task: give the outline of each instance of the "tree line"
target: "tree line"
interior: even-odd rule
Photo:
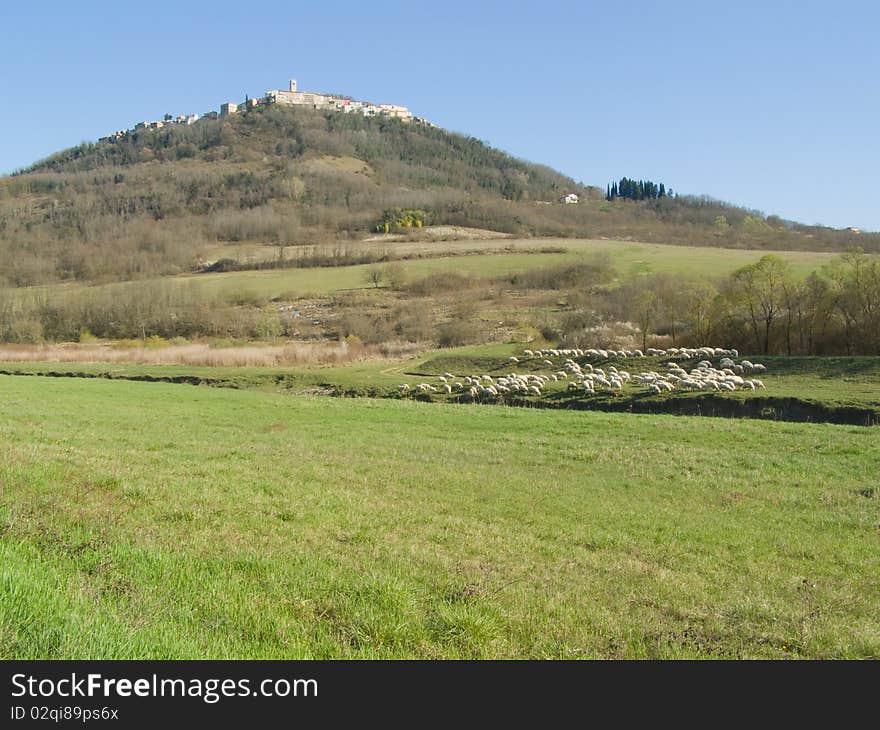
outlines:
[[[649,180],[635,180],[624,177],[619,181],[608,184],[606,188],[606,200],[610,202],[619,198],[632,201],[655,200],[675,196],[672,190],[667,191],[665,184],[661,182],[659,184]]]
[[[331,296],[320,333],[325,338],[356,336],[369,343],[399,340],[445,345],[492,341],[483,318],[475,315],[478,308],[509,309],[511,289],[554,291],[553,302],[564,302],[561,307],[515,313],[522,326],[540,330],[548,340],[575,347],[649,347],[723,345],[753,354],[824,355],[880,355],[880,259],[854,248],[804,277],[796,275],[786,261],[770,253],[722,278],[694,277],[666,274],[620,276],[609,257],[536,269],[503,277],[463,277],[451,271],[409,281],[404,267],[394,262],[372,268],[364,282],[375,291],[381,286],[393,299],[359,299],[350,306]],[[65,290],[0,290],[0,342],[75,341],[90,335],[111,339],[184,338],[218,337],[263,340],[296,335],[300,322],[284,318],[271,302],[241,294],[217,295],[204,292],[197,284],[185,285],[170,280],[127,284],[124,297],[115,286]]]
[[[659,275],[632,278],[607,296],[606,305],[611,315],[633,322],[639,331],[642,347],[652,340],[675,346],[720,343],[754,354],[815,355],[880,355],[880,260],[859,249],[853,249],[835,258],[828,264],[804,277],[795,276],[788,262],[776,255],[769,254],[721,279],[693,278]]]

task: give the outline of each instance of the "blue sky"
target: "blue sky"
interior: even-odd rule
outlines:
[[[306,90],[343,93],[372,101],[401,103],[443,127],[473,135],[517,156],[550,165],[586,183],[600,185],[622,176],[662,180],[679,192],[708,195],[802,222],[880,230],[880,200],[873,183],[880,165],[880,40],[880,4],[869,2],[712,2],[602,2],[556,3],[476,2],[236,2],[191,0],[185,3],[3,2],[0,11],[0,172],[9,172],[55,151],[165,113],[200,112],[283,85],[294,76]]]

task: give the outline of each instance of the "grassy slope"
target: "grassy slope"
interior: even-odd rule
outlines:
[[[416,403],[297,398],[254,392],[101,381],[66,381],[0,377],[0,479],[4,486],[0,506],[0,653],[4,657],[532,657],[875,656],[880,652],[876,488],[873,472],[880,431],[844,427],[425,405]]]
[[[749,250],[689,247],[615,241],[536,239],[528,241],[503,241],[504,247],[500,251],[497,244],[481,242],[478,249],[466,243],[467,255],[455,255],[438,258],[413,259],[396,262],[408,278],[413,279],[439,272],[452,271],[475,276],[499,276],[578,260],[584,256],[608,253],[620,273],[680,273],[685,270],[689,275],[724,276],[744,265],[756,262],[764,252]],[[262,296],[287,298],[308,295],[326,295],[337,291],[369,287],[366,274],[374,265],[253,271],[179,276],[167,280],[183,283],[196,282],[204,292],[223,292],[229,294],[247,292]],[[795,273],[805,276],[828,261],[834,254],[815,252],[787,252],[777,253],[790,262]],[[504,248],[526,245],[531,249],[549,246],[567,248],[566,253],[507,252]],[[81,285],[65,284],[47,287],[48,291],[68,292]],[[454,251],[448,242],[433,244],[441,251]],[[128,283],[106,285],[122,293]],[[391,244],[380,249],[395,251]],[[488,248],[492,253],[479,253]],[[406,244],[408,253],[413,244]]]
[[[443,271],[453,270],[463,274],[477,276],[497,276],[575,261],[584,255],[609,254],[620,273],[680,273],[686,270],[690,275],[725,276],[737,268],[756,261],[765,253],[746,250],[686,247],[615,241],[568,241],[539,239],[530,242],[531,246],[550,245],[568,248],[566,253],[481,253],[443,258],[403,261],[398,263],[409,278],[416,278]],[[270,296],[292,292],[301,293],[327,294],[336,290],[366,287],[366,271],[373,265],[325,268],[247,272],[179,277],[183,280],[195,280],[208,290],[217,289],[227,291],[246,290]],[[834,254],[814,252],[777,252],[780,256],[790,261],[796,274],[806,275],[831,259]],[[506,246],[514,245],[506,240]]]
[[[590,254],[608,253],[622,273],[688,273],[692,271],[709,276],[726,275],[735,268],[754,262],[764,255],[772,253],[789,261],[795,273],[805,275],[839,254],[827,252],[799,251],[769,251],[701,246],[680,246],[637,241],[598,239],[543,238],[504,238],[492,240],[428,241],[418,240],[355,244],[348,247],[395,254],[414,258],[420,256],[454,256],[512,252],[532,253],[543,248],[564,249],[570,253]],[[244,261],[270,261],[278,258],[278,247],[230,243],[216,245],[206,257],[214,259],[226,257],[238,258]],[[287,248],[287,257],[295,257],[297,249]]]

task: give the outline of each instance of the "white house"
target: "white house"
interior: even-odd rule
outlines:
[[[560,201],[565,204],[575,204],[579,203],[579,196],[574,193],[568,193],[561,198]]]

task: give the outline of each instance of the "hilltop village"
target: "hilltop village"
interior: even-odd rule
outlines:
[[[380,116],[398,119],[404,122],[433,126],[429,121],[413,115],[406,106],[384,103],[380,104],[357,100],[339,95],[300,91],[295,80],[290,80],[288,90],[269,90],[263,97],[257,98],[246,97],[241,103],[226,102],[221,105],[219,111],[208,111],[201,115],[193,114],[174,116],[167,114],[160,120],[138,122],[131,130],[120,130],[98,141],[118,141],[133,132],[161,129],[168,126],[183,125],[191,125],[202,119],[214,119],[221,118],[258,108],[273,105],[310,107],[314,109],[359,114],[365,117],[375,117]]]

